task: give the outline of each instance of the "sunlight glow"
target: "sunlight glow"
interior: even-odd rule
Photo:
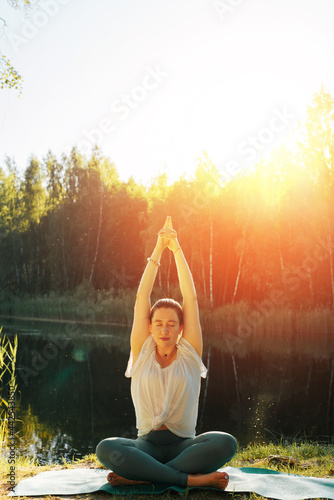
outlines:
[[[237,162],[242,170],[254,160],[244,153],[241,145],[260,133],[272,118],[273,110],[285,108],[298,120],[322,83],[334,88],[333,68],[328,63],[332,56],[332,31],[330,27],[330,6],[315,8],[299,0],[292,5],[286,0],[278,4],[257,0],[251,4],[242,3],[222,19],[212,6],[187,1],[181,6],[175,1],[162,6],[147,0],[140,6],[132,4],[131,9],[112,2],[107,5],[101,0],[84,8],[79,0],[73,0],[67,5],[61,7],[45,27],[36,28],[30,39],[23,41],[27,20],[18,12],[6,7],[4,13],[10,27],[3,38],[4,48],[24,77],[24,91],[21,100],[6,91],[0,95],[0,106],[3,111],[0,147],[0,154],[14,156],[22,171],[30,154],[36,154],[41,159],[50,149],[59,156],[77,146],[86,154],[96,142],[114,163],[124,181],[131,175],[146,183],[154,176],[167,169],[171,182],[183,174],[193,175],[199,158],[205,150],[223,172],[228,161]],[[295,124],[291,124],[256,152],[256,161],[281,142]],[[12,33],[22,36],[15,54]],[[30,15],[30,23],[34,22],[34,14]],[[59,26],[63,35],[59,39]],[[91,30],[82,29],[86,24]]]

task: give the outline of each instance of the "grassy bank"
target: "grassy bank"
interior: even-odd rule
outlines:
[[[255,336],[269,339],[275,337],[293,338],[300,336],[305,340],[314,338],[322,347],[326,344],[331,352],[334,341],[334,310],[330,308],[294,309],[287,307],[275,307],[272,302],[266,301],[253,305],[241,302],[211,309],[207,300],[199,297],[200,314],[203,331],[219,341],[223,334],[230,347],[239,346],[245,340]],[[24,318],[47,319],[54,321],[69,321],[81,323],[121,324],[127,326],[132,324],[136,290],[125,290],[118,292],[114,290],[98,291],[87,285],[81,285],[76,290],[62,294],[50,293],[50,295],[15,297],[0,291],[0,318]],[[170,295],[180,300],[179,291],[170,291]],[[152,302],[160,297],[153,293]]]
[[[0,316],[7,317],[19,317],[40,318],[64,321],[72,321],[92,323],[118,323],[126,325],[131,323],[132,319],[136,292],[127,290],[128,291],[115,292],[114,290],[102,291],[97,291],[88,285],[81,285],[75,291],[67,292],[60,294],[53,292],[47,295],[15,297],[4,293],[0,294]]]
[[[265,445],[250,445],[240,450],[235,457],[228,465],[235,467],[254,467],[267,468],[284,472],[316,477],[334,478],[334,445],[309,442],[287,442],[282,440],[278,443],[271,442]],[[64,461],[62,464],[41,466],[19,456],[16,464],[16,482],[35,475],[41,471],[74,468],[102,468],[94,455],[88,455],[82,459],[71,462]],[[264,499],[264,497],[254,494],[217,493],[213,491],[201,492],[195,490],[188,493],[191,498],[223,498],[237,500],[244,500],[248,499],[257,500]],[[75,498],[97,499],[109,500],[113,498],[119,500],[121,497],[113,497],[106,494],[100,493],[77,496]],[[8,473],[8,463],[4,457],[0,461],[0,475],[5,478]],[[0,487],[0,500],[6,500],[9,489],[4,482]],[[172,493],[159,495],[164,500],[170,499]],[[290,460],[274,459],[269,456],[289,457]],[[125,498],[134,500],[145,497],[137,495]],[[60,498],[56,496],[47,498]]]

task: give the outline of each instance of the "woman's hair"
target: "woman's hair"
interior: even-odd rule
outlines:
[[[152,306],[150,314],[150,322],[152,322],[153,315],[154,313],[157,309],[166,308],[170,308],[176,311],[179,321],[180,325],[183,325],[183,315],[182,306],[176,301],[170,298],[162,298],[164,299],[160,299]]]

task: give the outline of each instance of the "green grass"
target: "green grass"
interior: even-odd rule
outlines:
[[[334,478],[334,444],[289,440],[283,438],[279,441],[266,444],[250,444],[246,447],[239,450],[234,458],[228,465],[239,468],[244,467],[267,468],[284,472],[316,477]],[[16,482],[35,475],[41,471],[74,468],[101,468],[101,464],[97,460],[95,455],[91,454],[82,459],[71,462],[64,460],[59,464],[41,466],[37,463],[19,456],[16,465]],[[193,498],[200,498],[242,500],[267,500],[261,496],[251,493],[247,494],[219,493],[213,491],[201,492],[192,489],[187,496]],[[292,467],[286,466],[281,467],[270,465],[267,460],[270,455],[277,455],[294,458],[299,464]],[[122,497],[113,497],[107,494],[99,493],[80,496],[87,499],[120,500]],[[5,477],[10,467],[4,457],[0,461],[0,477]],[[0,500],[4,500],[9,490],[3,483],[0,487]],[[162,500],[179,497],[180,496],[173,493],[167,493],[157,496]],[[149,497],[136,495],[123,497],[128,500],[136,500]],[[60,498],[56,496],[43,498]]]

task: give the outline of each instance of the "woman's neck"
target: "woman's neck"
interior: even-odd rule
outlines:
[[[156,348],[158,355],[162,358],[170,358],[174,355],[177,350],[176,344],[166,348],[162,348],[157,345]]]
[[[174,360],[177,354],[177,347],[176,345],[163,349],[159,348],[161,347],[156,346],[156,358],[159,363],[161,367],[165,367],[172,363]]]

